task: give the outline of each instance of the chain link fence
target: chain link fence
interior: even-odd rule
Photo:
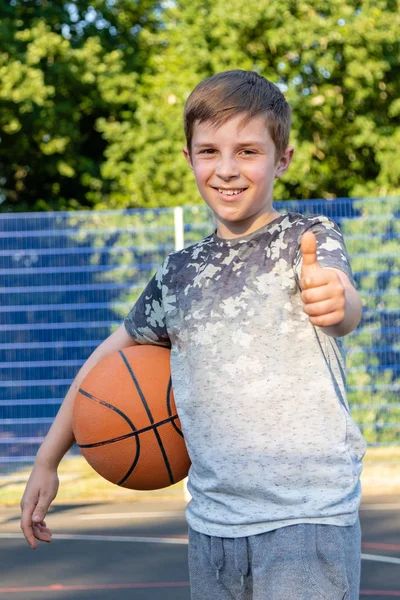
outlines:
[[[77,371],[96,346],[118,327],[147,282],[168,253],[197,241],[209,234],[214,228],[212,215],[206,206],[195,205],[168,209],[16,214],[0,214],[0,473],[4,478],[30,465]],[[345,339],[347,351],[347,393],[353,416],[370,446],[398,446],[400,441],[400,258],[399,247],[400,225],[400,198],[356,198],[331,201],[304,201],[276,202],[274,207],[281,212],[299,212],[303,214],[324,214],[336,221],[343,232],[358,289],[364,305],[363,318],[357,329]]]

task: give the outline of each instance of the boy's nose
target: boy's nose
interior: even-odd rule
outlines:
[[[215,172],[217,176],[224,180],[230,180],[239,176],[240,175],[239,170],[235,161],[229,158],[221,159],[216,168]]]

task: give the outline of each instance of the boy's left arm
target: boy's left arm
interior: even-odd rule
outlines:
[[[347,275],[339,269],[331,267],[323,267],[318,263],[316,251],[317,247],[315,234],[306,231],[301,240],[302,266],[300,284],[302,290],[301,297],[304,304],[303,310],[309,317],[310,322],[314,325],[320,327],[328,335],[334,337],[341,337],[353,331],[359,323],[362,315],[362,303],[358,293],[351,283]]]

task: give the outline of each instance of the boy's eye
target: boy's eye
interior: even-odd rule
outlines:
[[[204,149],[200,151],[200,154],[211,154],[215,152],[215,150],[210,148],[208,149]]]
[[[254,150],[244,149],[243,148],[242,153],[246,155],[252,155],[257,153]]]

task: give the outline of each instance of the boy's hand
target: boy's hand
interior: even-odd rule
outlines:
[[[345,314],[345,288],[340,278],[336,272],[329,268],[324,268],[318,263],[316,252],[317,247],[315,235],[311,232],[305,232],[301,239],[301,250],[303,261],[300,281],[300,285],[302,290],[301,297],[304,304],[303,310],[309,317],[310,322],[315,326],[324,327],[328,327],[336,325],[343,321]]]
[[[51,542],[51,531],[46,525],[44,518],[51,503],[57,494],[59,482],[58,478],[57,471],[43,466],[34,466],[27,484],[21,503],[21,528],[28,543],[34,550],[37,546],[37,540],[47,542]]]

